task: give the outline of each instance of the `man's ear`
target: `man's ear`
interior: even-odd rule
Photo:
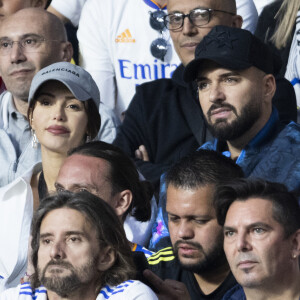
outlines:
[[[275,77],[271,74],[266,74],[263,79],[264,85],[264,89],[263,93],[264,99],[268,101],[268,102],[272,102],[272,100],[276,90],[276,82]]]
[[[300,258],[300,229],[299,229],[291,236],[292,246],[292,258],[297,259],[299,256]]]
[[[100,250],[99,258],[97,266],[97,269],[102,272],[106,271],[107,270],[112,267],[116,259],[116,255],[114,250],[110,247],[112,246],[108,246],[103,249]]]
[[[234,15],[236,16],[232,16],[232,22],[231,26],[235,28],[241,28],[243,23],[243,19],[242,16],[238,15]]]
[[[114,206],[115,211],[118,216],[122,216],[128,209],[132,201],[133,195],[132,197],[132,192],[129,190],[124,190],[121,192],[116,194],[114,197],[116,197],[115,204],[115,208]]]
[[[73,56],[73,47],[71,43],[67,41],[68,42],[62,42],[62,61],[70,62]]]

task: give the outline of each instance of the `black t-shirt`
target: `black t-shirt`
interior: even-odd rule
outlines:
[[[180,276],[178,280],[186,284],[188,290],[190,294],[191,299],[206,300],[221,300],[226,292],[233,287],[236,283],[236,281],[231,272],[219,287],[213,292],[211,294],[205,295],[202,291],[196,280],[196,279],[193,273],[189,271],[182,270]]]
[[[148,258],[148,262],[149,268],[158,276],[163,279],[171,279],[183,282],[186,286],[189,292],[190,296],[192,300],[221,300],[225,293],[230,289],[237,283],[231,272],[223,282],[212,294],[206,295],[202,292],[194,275],[192,272],[182,269],[177,259],[175,258],[171,247],[168,247],[161,250],[155,254]]]

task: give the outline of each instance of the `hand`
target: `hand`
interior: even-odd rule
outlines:
[[[138,149],[136,150],[135,151],[135,157],[138,159],[140,159],[144,161],[149,161],[149,158],[148,153],[144,145],[140,145]]]
[[[181,282],[174,280],[169,279],[163,280],[160,278],[158,276],[148,269],[146,269],[143,273],[144,276],[149,282],[156,290],[157,292],[156,294],[159,299],[160,300],[190,300],[190,296],[185,284]]]

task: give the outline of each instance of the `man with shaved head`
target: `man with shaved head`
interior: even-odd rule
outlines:
[[[72,54],[72,50],[71,46],[67,41],[67,37],[60,21],[53,15],[41,9],[30,8],[19,11],[13,15],[4,19],[0,27],[0,71],[7,88],[12,95],[12,99],[16,108],[21,114],[26,115],[28,106],[27,102],[28,94],[32,79],[36,72],[46,66],[58,61],[69,61]]]
[[[70,61],[73,53],[72,47],[67,38],[63,24],[57,17],[40,8],[27,8],[21,10],[10,16],[4,18],[0,25],[0,74],[8,90],[1,95],[0,103],[0,136],[1,140],[0,151],[0,163],[2,167],[0,174],[0,186],[6,185],[29,169],[40,160],[40,150],[31,148],[31,136],[30,127],[27,118],[27,114],[28,104],[27,100],[32,79],[39,70],[50,64],[61,61]]]
[[[46,6],[47,0],[2,0],[0,3],[0,23],[5,17],[9,16],[22,9],[30,7],[36,7],[45,8]],[[0,93],[1,93],[5,90],[5,86],[3,81],[1,77],[0,78]]]

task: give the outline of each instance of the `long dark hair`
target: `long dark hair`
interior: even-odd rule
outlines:
[[[44,218],[50,211],[64,207],[76,210],[83,214],[92,225],[98,234],[100,250],[109,245],[115,253],[115,262],[111,268],[102,273],[99,279],[99,290],[105,285],[117,285],[129,279],[135,279],[135,267],[132,260],[131,250],[122,225],[111,206],[103,200],[88,192],[71,193],[66,191],[58,194],[52,195],[44,199],[42,203],[34,215],[31,229],[32,239],[31,244],[32,250],[31,259],[35,272],[31,279],[32,288],[38,288],[41,284],[38,275],[38,255],[40,240],[40,230],[41,224]]]

